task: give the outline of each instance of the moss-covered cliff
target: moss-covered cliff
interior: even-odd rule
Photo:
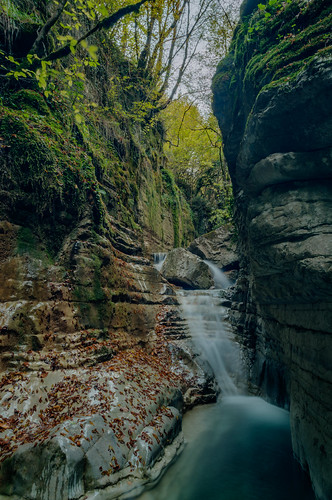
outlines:
[[[226,156],[236,194],[236,209],[242,270],[233,307],[233,316],[246,346],[251,380],[268,399],[290,409],[294,452],[305,469],[309,471],[318,498],[327,500],[332,496],[331,474],[332,434],[329,419],[331,387],[331,326],[332,322],[331,271],[332,107],[331,2],[324,0],[281,2],[269,2],[257,8],[259,2],[249,1],[243,3],[241,21],[236,29],[229,54],[220,64],[213,81],[214,107],[223,134]]]
[[[244,16],[235,31],[229,54],[220,64],[213,81],[214,108],[222,130],[225,146],[225,152],[234,185],[244,187],[253,164],[272,153],[294,150],[305,152],[308,148],[306,138],[311,142],[315,141],[315,149],[322,149],[329,141],[329,135],[319,136],[317,129],[324,120],[329,128],[330,108],[323,107],[330,90],[328,82],[320,87],[316,97],[316,112],[311,114],[311,109],[305,109],[305,97],[303,97],[301,111],[289,110],[289,120],[285,122],[274,119],[272,124],[263,137],[258,137],[254,128],[257,121],[257,116],[266,106],[273,96],[290,93],[306,70],[308,74],[317,75],[318,66],[329,66],[331,55],[331,31],[332,15],[330,2],[326,0],[311,1],[276,2],[265,10],[255,9],[251,16]],[[254,132],[260,148],[255,143],[250,151],[246,136]],[[249,155],[244,162],[239,156],[241,143],[244,138],[243,147],[247,148],[241,155]],[[269,119],[266,113],[264,125],[268,127]],[[297,126],[298,138],[293,132]],[[252,2],[253,6],[257,7],[258,2]],[[235,173],[235,163],[238,167]]]
[[[150,264],[151,253],[187,243],[194,234],[190,211],[168,170],[163,150],[163,126],[158,120],[136,113],[142,90],[142,77],[111,43],[105,43],[103,36],[96,35],[91,43],[98,45],[98,64],[82,50],[56,64],[47,76],[52,83],[45,95],[31,76],[6,75],[32,44],[40,27],[50,15],[50,2],[22,0],[18,2],[0,2],[0,58],[7,71],[1,66],[0,155],[0,392],[2,411],[0,421],[0,493],[14,498],[63,499],[83,497],[89,489],[110,487],[109,495],[138,487],[155,478],[172,458],[181,444],[181,411],[183,399],[186,404],[206,393],[214,399],[213,379],[195,363],[189,368],[180,360],[182,349],[176,345],[176,331],[181,329],[173,290]],[[185,395],[193,384],[198,390],[190,400]],[[80,68],[77,74],[70,69],[77,64]],[[47,43],[52,45],[54,34],[48,36]],[[147,438],[150,444],[149,450],[144,447]]]
[[[91,212],[97,230],[102,232],[106,222],[105,215],[106,211],[129,228],[152,233],[162,246],[169,247],[187,243],[192,235],[192,226],[189,209],[175,185],[169,182],[162,147],[162,125],[143,131],[141,124],[126,122],[99,108],[89,112],[88,120],[81,124],[76,124],[70,104],[57,93],[48,101],[35,89],[11,89],[3,93],[0,130],[1,138],[1,216],[16,223],[26,225],[41,231],[40,236],[45,237],[53,254],[57,252],[64,237],[75,225],[87,208]]]
[[[154,247],[172,247],[187,243],[191,239],[193,229],[189,209],[176,186],[168,181],[167,167],[163,150],[163,125],[155,120],[150,124],[147,117],[138,112],[139,102],[144,96],[144,85],[148,86],[148,78],[123,58],[121,52],[102,33],[94,35],[89,43],[98,48],[98,62],[88,57],[83,47],[48,70],[47,98],[32,77],[15,79],[15,75],[9,78],[2,69],[1,90],[1,206],[1,216],[39,228],[50,244],[52,253],[56,253],[63,238],[77,222],[87,208],[91,211],[96,227],[100,231],[106,225],[105,212],[142,234],[146,231],[156,238]],[[1,7],[0,56],[4,65],[9,69],[19,61],[22,49],[32,44],[33,36],[51,13],[43,1],[39,6],[26,0],[17,4]],[[54,37],[62,36],[61,28],[49,35],[48,44],[52,46]]]

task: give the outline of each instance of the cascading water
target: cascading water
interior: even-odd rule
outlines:
[[[216,289],[223,289],[229,287],[231,283],[224,273],[214,264],[208,260],[204,260],[204,261],[208,266],[211,272],[214,281],[214,285]]]
[[[241,375],[240,350],[233,337],[230,329],[223,320],[225,311],[221,303],[222,290],[215,289],[206,291],[180,291],[178,294],[193,340],[211,366],[221,390],[221,397],[217,404],[204,406],[194,409],[185,416],[183,425],[186,447],[176,462],[172,465],[158,484],[151,490],[138,497],[142,500],[314,500],[314,495],[307,477],[293,458],[290,434],[289,415],[287,411],[273,406],[256,397],[238,395],[238,388],[241,383]],[[215,287],[224,287],[228,285],[226,277],[220,275],[221,271],[207,263],[215,276]]]
[[[160,271],[163,263],[167,255],[167,253],[161,252],[157,253],[154,253],[153,255],[154,263],[154,267],[159,271]]]
[[[191,336],[195,344],[200,350],[204,358],[208,361],[212,368],[219,386],[224,395],[237,394],[236,382],[240,371],[240,351],[238,346],[234,341],[231,330],[223,321],[225,313],[225,309],[220,305],[221,299],[221,290],[211,290],[201,291],[181,291],[177,293],[179,299],[182,307],[184,317],[188,324]]]

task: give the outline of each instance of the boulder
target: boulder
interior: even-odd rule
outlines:
[[[236,245],[233,238],[233,235],[228,226],[222,226],[217,229],[201,236],[195,239],[188,248],[190,252],[206,260],[209,260],[222,270],[238,269],[238,258],[236,252]]]
[[[207,289],[214,285],[214,283],[212,275],[208,265],[197,256],[182,248],[177,248],[168,253],[161,269],[161,273],[169,282],[187,289]]]

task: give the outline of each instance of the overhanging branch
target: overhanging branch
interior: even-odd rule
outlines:
[[[121,8],[117,11],[108,17],[100,21],[92,28],[78,39],[76,45],[78,45],[89,37],[95,33],[104,29],[106,30],[109,29],[117,23],[121,19],[125,16],[129,14],[134,12],[138,12],[141,6],[149,0],[142,0],[135,4],[131,4]],[[71,50],[71,44],[69,43],[61,47],[45,57],[43,60],[48,61],[54,61],[65,57],[70,54]]]

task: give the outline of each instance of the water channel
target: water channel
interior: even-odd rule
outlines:
[[[210,290],[208,291],[182,291],[178,293],[182,306],[183,314],[187,321],[193,339],[212,367],[221,390],[221,396],[216,404],[198,407],[191,411],[184,417],[183,428],[186,445],[184,450],[178,459],[171,465],[157,485],[140,496],[139,500],[314,500],[314,495],[308,478],[293,457],[291,443],[289,416],[287,411],[269,404],[260,398],[246,395],[244,374],[241,368],[240,350],[234,338],[231,330],[224,321],[225,310],[221,304],[221,290]],[[225,278],[219,276],[218,284],[227,285]]]

